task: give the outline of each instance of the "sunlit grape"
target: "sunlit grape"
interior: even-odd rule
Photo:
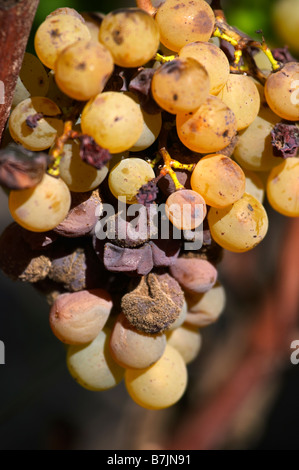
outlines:
[[[268,229],[268,219],[267,214],[263,206],[259,201],[249,194],[245,193],[242,198],[232,205],[222,209],[211,208],[208,214],[208,221],[212,237],[219,245],[228,250],[234,252],[245,252],[257,246],[265,237]]]
[[[179,57],[182,58],[190,57],[198,61],[203,66],[204,66],[208,73],[210,81],[210,94],[217,95],[221,90],[223,88],[229,77],[230,71],[230,67],[228,59],[222,50],[214,44],[207,42],[201,42],[197,41],[186,45],[179,52]]]
[[[207,100],[200,106],[198,110],[192,113],[179,113],[177,116],[176,124],[179,137],[183,144],[190,149],[196,152],[205,153],[211,153],[219,151],[223,149],[230,144],[237,132],[236,121],[234,114],[224,102],[218,98],[210,95]]]
[[[34,42],[36,53],[43,64],[52,69],[54,68],[57,58],[64,48],[79,40],[89,40],[91,37],[87,26],[78,18],[71,15],[62,14],[49,17],[40,25],[36,33]]]
[[[248,127],[254,120],[257,116],[260,108],[260,97],[256,86],[253,80],[249,77],[245,75],[231,74],[230,75],[225,85],[217,96],[234,112],[237,122],[237,127],[238,131]]]
[[[275,73],[272,73],[268,78],[265,85],[265,94],[268,104],[274,113],[284,119],[292,121],[299,121],[299,63],[295,62],[286,63],[281,70]]]
[[[59,87],[64,93],[73,98],[79,100],[86,101],[103,91],[108,80],[113,71],[114,67],[112,56],[108,50],[98,42],[81,40],[65,48],[60,54],[55,64],[55,78]]]
[[[215,21],[215,16],[213,11],[206,1],[202,0],[195,0],[187,2],[178,2],[178,0],[166,0],[158,10],[155,18],[160,30],[161,42],[171,50],[178,51],[188,43],[199,41],[208,41],[213,32]]]
[[[140,108],[130,97],[120,93],[114,92],[106,92],[98,95],[87,103],[83,111],[81,119],[81,125],[83,133],[92,136],[97,143],[104,148],[108,149],[112,153],[119,153],[129,149],[137,142],[143,131],[143,117]]]
[[[112,12],[105,16],[100,28],[99,37],[100,42],[106,46],[110,51],[117,65],[125,67],[140,67],[153,58],[159,46],[159,30],[153,18],[143,10],[136,8],[123,8]]]
[[[192,174],[191,181],[192,189],[197,192],[203,197],[207,204],[213,207],[226,207],[241,198],[245,191],[245,176],[243,170],[230,158],[220,154],[215,154],[213,155],[209,155],[201,159],[197,164]]]
[[[281,214],[291,217],[299,217],[299,158],[287,158],[284,162],[273,168],[269,176],[267,184],[267,197],[272,207]]]
[[[155,72],[152,82],[152,91],[155,101],[164,109],[170,113],[176,114],[180,112],[195,111],[207,98],[209,93],[210,85],[208,74],[204,67],[199,64],[195,59],[189,58],[183,58],[174,60],[163,65]]]

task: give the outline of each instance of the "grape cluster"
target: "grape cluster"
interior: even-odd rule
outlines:
[[[51,307],[50,326],[55,336],[67,346],[67,366],[74,379],[87,390],[100,391],[114,387],[124,378],[128,393],[137,404],[150,409],[170,407],[181,398],[187,386],[187,364],[196,358],[201,348],[201,329],[217,320],[225,307],[225,292],[218,280],[217,268],[223,249],[239,253],[255,248],[267,235],[268,219],[263,203],[265,192],[272,207],[283,215],[299,217],[299,162],[297,155],[299,144],[299,101],[296,94],[299,76],[299,64],[293,59],[278,62],[264,41],[258,43],[227,24],[222,12],[202,0],[166,0],[156,9],[149,0],[137,0],[137,7],[116,10],[107,15],[79,13],[69,8],[56,9],[38,28],[35,38],[36,57],[26,52],[16,89],[12,109],[0,152],[0,183],[7,192],[10,212],[15,221],[0,236],[0,268],[13,279],[30,282],[45,295]],[[164,238],[160,224],[150,224],[161,204],[165,207],[163,223],[169,235]],[[138,223],[133,224],[135,204],[141,209]],[[190,247],[199,237],[201,244],[195,249]],[[115,212],[107,213],[108,202]],[[103,228],[106,237],[98,236]]]

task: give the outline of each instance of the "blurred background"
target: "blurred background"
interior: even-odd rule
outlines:
[[[227,306],[220,320],[215,325],[203,330],[203,347],[198,359],[189,366],[189,386],[183,399],[169,410],[157,411],[144,410],[133,403],[122,384],[108,392],[92,393],[80,388],[71,378],[66,367],[64,346],[53,336],[48,323],[48,306],[43,297],[30,286],[14,283],[0,273],[0,338],[6,345],[6,365],[0,365],[0,449],[107,449],[111,450],[164,449],[299,449],[299,403],[297,399],[299,388],[299,367],[290,363],[291,341],[299,338],[298,320],[299,308],[298,252],[299,222],[276,214],[266,205],[270,221],[270,230],[262,245],[247,254],[226,253],[220,267],[220,279],[227,291]],[[299,29],[299,0],[282,0],[291,9],[292,24],[277,25],[277,16],[273,12],[277,2],[270,0],[227,0],[222,3],[229,22],[258,39],[257,30],[262,30],[270,46],[284,45],[294,39],[291,29],[296,27],[295,17]],[[74,0],[41,0],[28,48],[32,50],[34,31],[48,13],[59,7],[68,6],[81,11],[99,11],[106,12],[119,7],[134,6],[134,1]],[[0,190],[0,231],[11,222],[5,193]],[[292,46],[292,51],[295,55],[299,50],[299,34]]]

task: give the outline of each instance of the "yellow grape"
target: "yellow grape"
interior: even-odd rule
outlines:
[[[279,119],[277,117],[268,107],[262,106],[259,114],[252,123],[247,128],[240,132],[237,144],[234,151],[234,156],[237,162],[245,169],[259,172],[268,171],[281,162],[281,158],[274,157],[273,152],[271,132]]]
[[[71,203],[71,197],[69,189],[64,182],[60,179],[55,178],[47,174],[45,174],[42,180],[37,186],[30,189],[11,191],[9,198],[9,208],[12,216],[17,223],[26,229],[35,232],[42,232],[51,230],[58,226],[66,217],[69,211]]]
[[[136,195],[140,188],[151,180],[155,178],[155,174],[152,168],[145,160],[138,158],[128,158],[123,160],[122,160],[112,168],[109,174],[108,184],[111,192],[117,198],[121,197],[126,198],[126,202],[129,204],[137,204]]]
[[[155,142],[159,135],[162,127],[162,117],[160,112],[154,114],[150,114],[145,111],[141,107],[139,102],[135,94],[130,92],[126,92],[125,94],[135,101],[139,107],[143,117],[143,129],[142,133],[136,143],[130,148],[130,152],[138,152],[146,149],[152,145]]]
[[[197,328],[192,327],[184,325],[167,334],[167,344],[174,348],[180,353],[186,364],[188,364],[194,360],[198,355],[200,351],[202,343],[202,338]]]
[[[208,221],[212,237],[219,245],[228,250],[234,252],[245,252],[257,246],[265,237],[268,229],[268,219],[267,214],[262,204],[251,195],[245,193],[242,198],[232,205],[222,209],[211,208],[208,214]]]
[[[49,85],[49,79],[46,71],[43,65],[37,57],[32,54],[25,52],[21,68],[16,87],[14,94],[12,106],[13,108],[26,99],[32,96],[46,96],[48,91]]]
[[[242,168],[230,158],[220,154],[214,154],[202,158],[197,164],[191,176],[191,186],[193,190],[199,193],[203,197],[207,204],[213,207],[225,207],[235,202],[242,197],[245,191],[245,176]]]
[[[237,122],[237,130],[239,131],[249,126],[258,115],[260,107],[260,96],[257,88],[253,80],[249,76],[236,74],[230,74],[226,83],[218,95],[223,101],[235,114]]]
[[[287,45],[293,50],[298,53],[299,51],[298,27],[299,21],[299,5],[298,0],[279,0],[273,5],[274,9],[273,11],[274,31],[279,35],[282,40],[282,43]]]
[[[299,217],[299,159],[294,157],[292,158],[288,158],[279,165],[272,169],[267,182],[267,198],[272,207],[278,212],[286,216],[293,217]]]
[[[186,297],[188,308],[188,312],[186,320],[186,324],[193,325],[201,328],[209,325],[217,321],[219,317],[223,311],[225,307],[226,301],[226,296],[225,291],[222,285],[218,281],[210,290],[205,293],[201,294],[193,294],[187,293]]]
[[[112,57],[109,51],[102,45],[98,42],[87,40],[81,40],[65,48],[60,54],[55,64],[55,78],[58,86],[65,94],[77,100],[86,101],[103,91],[106,84],[114,69],[114,65]]]
[[[208,41],[213,32],[215,21],[215,16],[213,11],[206,1],[202,0],[195,0],[187,2],[182,2],[179,0],[168,0],[159,7],[155,18],[160,30],[160,41],[168,48],[174,51],[178,51],[188,43],[199,41]]]
[[[173,60],[162,65],[154,74],[152,82],[152,93],[155,100],[161,107],[170,113],[175,114],[182,112],[195,111],[206,100],[209,94],[210,84],[208,74],[204,67],[198,63],[195,59],[189,58],[182,58]]]
[[[83,111],[81,118],[81,125],[83,133],[92,136],[99,145],[113,153],[119,153],[129,149],[137,142],[142,133],[144,123],[142,114],[140,108],[130,97],[118,92],[106,92],[98,95],[87,103]]]
[[[106,46],[110,51],[116,64],[123,67],[139,67],[145,64],[153,58],[158,49],[160,40],[158,27],[153,18],[146,11],[136,8],[123,8],[112,12],[105,16],[100,27],[99,38],[100,42]]]
[[[125,384],[129,394],[134,401],[139,405],[148,409],[163,409],[172,406],[181,398],[185,391],[187,384],[187,371],[185,363],[179,352],[171,346],[167,344],[164,354],[155,364],[148,368],[139,370],[135,369],[127,369],[125,373]]]
[[[197,41],[186,45],[179,51],[179,58],[192,58],[196,60],[207,70],[210,81],[210,89],[209,93],[216,96],[221,90],[223,88],[229,77],[230,71],[230,67],[228,59],[222,50],[214,44],[207,42],[201,42]]]
[[[85,23],[89,30],[91,37],[92,40],[98,42],[99,40],[99,33],[101,24],[103,19],[105,15],[101,13],[97,12],[82,12],[79,14],[81,14],[85,21]]]
[[[63,158],[61,159],[60,166],[60,176],[64,181],[72,192],[85,192],[93,190],[101,184],[107,176],[109,168],[109,163],[99,170],[88,164],[83,161],[80,156],[80,144],[76,141],[69,141],[64,146]]]
[[[179,138],[184,145],[195,152],[204,153],[211,153],[220,151],[230,144],[237,132],[236,121],[235,115],[231,110],[219,97],[209,96],[206,101],[202,104],[198,110],[192,113],[181,113],[177,115],[176,124]]]
[[[62,120],[58,117],[61,113],[59,107],[52,101],[45,97],[33,97],[25,100],[18,104],[12,112],[9,121],[9,130],[13,139],[18,143],[22,144],[26,148],[30,150],[37,151],[48,149],[54,143],[56,136],[62,134],[64,125]],[[36,115],[40,113],[44,114],[46,116],[38,121],[36,128],[30,128],[26,123],[26,119],[30,116]]]
[[[259,202],[263,203],[265,194],[265,187],[263,182],[259,175],[253,172],[248,170],[244,170],[244,171],[246,182],[245,192],[255,197]]]
[[[116,386],[123,378],[125,370],[122,368],[113,360],[109,350],[109,340],[110,332],[105,327],[91,343],[83,346],[69,346],[67,353],[67,365],[70,373],[77,383],[88,390],[93,391],[100,391],[110,389]]]
[[[131,325],[123,314],[118,316],[113,329],[110,340],[110,351],[115,361],[124,368],[143,369],[152,365],[160,359],[166,347],[166,338],[164,334],[146,334],[137,330]]]
[[[281,70],[270,75],[267,79],[265,86],[265,95],[268,104],[274,113],[284,119],[292,121],[299,121],[299,62],[290,62],[285,64]]]
[[[206,216],[207,211],[205,201],[201,195],[194,191],[186,189],[180,189],[169,196],[166,202],[165,209],[167,216],[173,225],[180,230],[192,230],[200,226]]]
[[[37,55],[43,64],[49,68],[54,69],[57,58],[64,48],[79,40],[89,40],[91,37],[88,28],[78,17],[66,14],[61,14],[48,17],[39,27],[35,35],[35,39],[34,44]]]

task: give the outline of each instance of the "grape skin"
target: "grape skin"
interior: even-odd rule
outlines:
[[[211,95],[198,110],[192,113],[178,113],[176,121],[178,135],[182,143],[191,150],[201,153],[211,153],[220,151],[229,145],[236,134],[237,130],[235,115],[225,103],[217,97]]]
[[[265,95],[268,104],[274,113],[284,119],[292,121],[299,121],[299,94],[298,90],[299,72],[299,63],[295,62],[291,62],[284,65],[284,67],[279,71],[270,75],[267,80],[265,86]]]
[[[219,317],[223,311],[225,307],[226,301],[226,297],[225,290],[221,284],[218,281],[209,291],[203,294],[187,294],[186,297],[188,308],[188,314],[186,320],[186,324],[194,324],[194,326],[202,327],[207,326],[215,322]]]
[[[222,50],[214,44],[207,42],[201,42],[197,41],[186,45],[179,52],[179,57],[182,58],[190,57],[196,60],[207,70],[210,81],[210,89],[209,93],[212,95],[217,95],[225,85],[230,75],[230,67],[228,59]]]
[[[166,202],[165,210],[167,216],[173,225],[180,230],[192,230],[200,226],[206,216],[207,211],[205,201],[203,197],[195,191],[183,189],[180,189],[169,196]]]
[[[257,88],[253,80],[248,76],[236,74],[230,74],[228,79],[225,85],[217,96],[234,112],[237,122],[237,130],[239,131],[249,126],[258,115],[260,108],[260,96]]]
[[[55,78],[58,86],[65,94],[77,100],[86,101],[102,92],[108,80],[114,69],[114,65],[112,57],[109,51],[99,43],[91,41],[86,41],[82,40],[70,45],[61,52],[55,64]]]
[[[32,54],[26,52],[23,61],[13,98],[12,108],[16,107],[20,102],[32,96],[46,96],[49,88],[49,79],[46,71],[43,65],[37,57]]]
[[[241,198],[245,191],[245,176],[241,167],[228,157],[220,154],[216,154],[212,155],[209,155],[201,159],[197,164],[191,176],[191,185],[192,189],[202,195],[208,205],[215,207],[225,207],[235,202]]]
[[[29,189],[10,192],[9,201],[9,207],[11,214],[15,221],[25,229],[35,232],[45,232],[53,229],[65,219],[69,211],[71,204],[71,197],[70,192],[65,183],[60,179],[55,178],[45,173],[43,180],[36,187]]]
[[[202,342],[202,338],[197,328],[192,327],[184,325],[178,328],[171,332],[167,334],[167,344],[174,348],[180,353],[186,364],[188,364],[195,360],[199,353],[201,348]]]
[[[187,385],[187,370],[183,359],[179,352],[171,346],[167,345],[163,356],[152,366],[148,368],[139,370],[127,369],[125,373],[125,383],[128,393],[135,402],[146,409],[163,409],[172,406],[182,397]]]
[[[155,173],[150,165],[142,159],[138,158],[128,158],[123,160],[122,160],[116,165],[112,169],[109,174],[108,184],[111,192],[116,198],[125,197],[127,204],[137,204],[136,195],[140,188],[151,180],[155,178]]]
[[[281,162],[281,159],[273,156],[273,148],[271,142],[271,132],[277,123],[277,116],[267,107],[261,107],[260,113],[250,125],[244,130],[240,132],[237,144],[234,152],[234,156],[236,160],[241,166],[247,170],[249,170],[261,172],[270,170]]]
[[[155,101],[164,109],[170,113],[175,114],[182,112],[195,111],[207,98],[209,93],[210,85],[208,74],[205,68],[194,59],[190,58],[183,58],[174,60],[163,65],[155,72],[152,82],[152,91]]]
[[[110,351],[115,361],[124,368],[143,369],[149,367],[153,364],[158,361],[164,352],[166,345],[166,338],[164,334],[159,334],[155,335],[145,334],[137,330],[131,325],[123,314],[118,316],[113,329],[110,340]]]
[[[199,41],[208,41],[213,32],[215,21],[215,15],[208,3],[203,0],[195,0],[192,2],[178,3],[178,0],[167,0],[158,10],[155,19],[159,27],[162,44],[171,50],[178,52],[184,46],[188,43]]]
[[[65,14],[60,14],[47,18],[39,27],[36,33],[34,44],[37,55],[43,64],[49,68],[54,69],[57,58],[64,48],[79,40],[90,40],[91,38],[89,31],[86,25],[77,17]]]
[[[76,141],[69,141],[64,146],[64,152],[60,164],[60,176],[72,192],[85,192],[93,190],[101,184],[107,176],[109,168],[109,162],[100,170],[98,170],[92,166],[84,162],[81,158],[79,153],[80,151],[80,144]]]
[[[288,158],[279,165],[272,169],[267,182],[267,198],[272,207],[278,212],[289,217],[299,217],[299,159],[294,157],[292,158]]]
[[[232,205],[222,209],[213,208],[209,211],[208,216],[209,227],[211,232],[212,238],[223,248],[233,252],[240,253],[245,252],[252,249],[260,243],[266,235],[268,228],[268,219],[266,211],[260,202],[251,195],[245,193],[242,198]]]
[[[116,64],[123,67],[138,67],[145,64],[154,56],[158,49],[160,40],[158,27],[153,18],[143,10],[136,8],[127,8],[114,11],[105,16],[101,25],[99,35],[99,39],[102,44],[110,50]]]
[[[137,142],[143,131],[143,117],[139,106],[129,97],[124,94],[113,92],[105,92],[98,95],[87,103],[83,111],[81,118],[81,125],[83,133],[92,136],[97,143],[102,147],[109,150],[112,153],[119,153],[128,150]]]
[[[125,370],[118,365],[112,358],[109,349],[109,341],[110,331],[106,328],[99,333],[99,335],[90,343],[83,346],[69,346],[67,353],[67,366],[72,377],[83,387],[91,391],[103,391],[115,387],[123,378]]]
[[[24,147],[30,150],[37,151],[48,149],[54,143],[56,136],[62,134],[64,126],[63,121],[55,117],[61,114],[61,111],[55,103],[49,99],[44,97],[32,97],[18,104],[11,114],[9,121],[9,130],[12,137],[17,143],[21,143]],[[45,117],[38,121],[36,128],[31,129],[26,123],[25,119],[38,113],[42,113],[46,116],[54,116],[52,117]]]

